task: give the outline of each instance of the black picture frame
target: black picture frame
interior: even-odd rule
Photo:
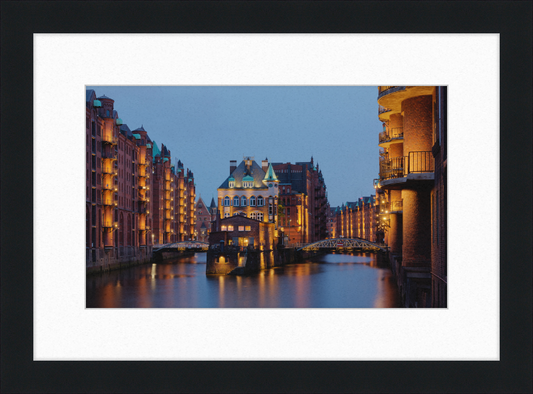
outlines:
[[[2,99],[1,142],[1,387],[2,393],[19,392],[71,393],[76,392],[151,392],[419,392],[477,392],[528,393],[532,391],[532,148],[532,3],[516,1],[395,1],[391,2],[371,1],[312,2],[296,1],[205,2],[135,1],[5,1],[1,3],[1,95]],[[243,362],[155,362],[33,361],[33,167],[33,33],[112,33],[165,33],[169,32],[214,33],[500,33],[500,125],[501,129],[500,184],[501,294],[500,298],[501,362],[466,361],[402,362],[281,362],[265,361]],[[482,97],[471,106],[482,105]],[[58,248],[67,248],[58,239]]]

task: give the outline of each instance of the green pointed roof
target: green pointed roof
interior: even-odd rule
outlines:
[[[278,179],[274,171],[271,163],[270,163],[264,179],[264,181],[278,181]]]
[[[161,156],[161,153],[158,147],[156,142],[154,140],[153,143],[153,150],[152,157],[153,155],[153,160],[155,163],[155,158],[157,155]]]

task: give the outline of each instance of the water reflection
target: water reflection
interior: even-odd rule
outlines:
[[[349,254],[327,254],[301,264],[293,264],[266,270],[251,276],[205,276],[205,253],[199,253],[192,257],[182,258],[165,263],[150,264],[88,277],[87,282],[87,307],[105,307],[109,308],[138,307],[142,308],[157,307],[214,308],[218,307],[245,308],[261,307],[266,308],[283,308],[287,307],[310,308],[338,308],[399,307],[397,289],[389,269],[377,255],[357,253]]]

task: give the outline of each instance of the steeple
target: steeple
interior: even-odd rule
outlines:
[[[270,182],[272,181],[279,182],[279,181],[274,171],[271,163],[270,163],[264,179],[263,182]]]

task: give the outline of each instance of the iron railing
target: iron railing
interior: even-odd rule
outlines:
[[[406,176],[410,173],[426,173],[434,171],[434,161],[431,151],[415,151],[413,152],[409,152],[409,156],[403,156],[387,159],[380,161],[380,180],[384,180],[398,178]]]
[[[409,152],[409,173],[415,173],[434,172],[434,161],[433,156],[431,151],[415,151],[413,152]]]
[[[116,145],[118,142],[118,138],[106,136],[104,137],[103,135],[102,140],[102,142],[107,144]]]
[[[405,90],[406,87],[404,86],[379,86],[378,89],[378,99],[388,94],[393,93],[399,91]]]
[[[406,169],[405,165],[408,160],[408,156],[401,156],[393,158],[387,159],[380,162],[380,180],[392,179],[395,178],[404,177],[406,174],[405,168]]]
[[[117,175],[118,175],[118,169],[114,168],[110,168],[105,166],[102,166],[102,173],[106,174]]]
[[[384,106],[379,105],[378,108],[378,115],[380,115],[384,113],[392,111],[391,110],[391,109],[383,107]]]
[[[401,200],[399,201],[394,201],[392,202],[392,206],[391,211],[402,211],[403,209],[403,201]]]
[[[379,143],[387,142],[390,141],[394,139],[399,139],[403,138],[403,127],[400,127],[396,128],[392,128],[388,131],[382,132],[379,135]]]

